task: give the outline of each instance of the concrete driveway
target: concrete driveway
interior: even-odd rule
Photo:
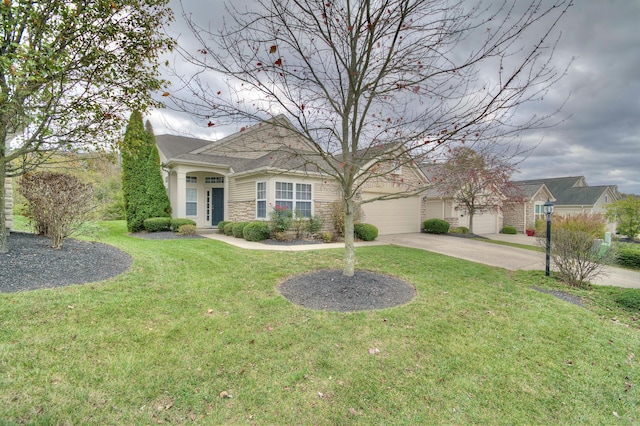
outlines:
[[[420,233],[408,234],[385,235],[377,237],[379,242],[401,246],[421,249],[475,262],[512,270],[545,270],[545,253],[488,243],[476,240],[445,235],[439,235]],[[640,272],[611,267],[607,267],[604,273],[594,279],[592,284],[632,288],[640,288]],[[512,235],[497,234],[484,236],[490,239],[497,239],[514,243],[536,245],[536,239],[522,235]]]

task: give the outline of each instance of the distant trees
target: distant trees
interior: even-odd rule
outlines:
[[[171,206],[162,180],[159,157],[152,128],[148,121],[145,129],[140,111],[134,111],[131,115],[128,123],[121,148],[122,158],[122,184],[128,231],[133,232],[144,230],[144,220],[153,217],[171,217]]]
[[[633,241],[640,233],[640,198],[630,195],[625,198],[619,200],[606,206],[606,217],[608,220],[617,222],[617,231],[621,234],[626,236]]]
[[[112,1],[52,0],[43,1],[7,0],[0,3],[2,22],[0,29],[0,254],[8,251],[4,204],[5,178],[20,176],[32,170],[58,152],[98,150],[117,143],[124,123],[122,116],[133,109],[144,110],[160,103],[152,99],[152,93],[165,86],[159,76],[159,55],[173,47],[174,43],[162,29],[174,18],[166,0],[124,0]]]
[[[436,189],[441,195],[452,197],[469,217],[469,232],[473,233],[473,219],[476,214],[500,209],[507,195],[514,192],[512,188],[511,177],[515,170],[515,165],[511,164],[508,158],[487,152],[477,151],[465,146],[459,146],[452,150],[447,160],[442,166],[438,166],[431,179]]]

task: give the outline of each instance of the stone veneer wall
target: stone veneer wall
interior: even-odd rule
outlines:
[[[227,217],[229,221],[236,222],[251,222],[256,220],[256,201],[241,201],[239,202],[229,202],[229,209]]]
[[[13,198],[12,179],[10,178],[6,178],[5,183],[5,209],[6,227],[10,230],[12,227],[13,202]]]

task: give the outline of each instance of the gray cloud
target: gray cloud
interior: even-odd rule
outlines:
[[[557,119],[566,119],[552,128],[533,131],[523,136],[523,144],[540,144],[520,166],[520,172],[513,178],[522,179],[579,175],[584,175],[591,185],[617,185],[622,192],[640,194],[640,31],[636,30],[640,17],[640,2],[625,0],[596,1],[577,0],[560,24],[561,38],[553,59],[560,70],[573,58],[565,78],[546,95],[543,102],[536,103],[522,109],[518,114],[550,114],[570,95]],[[164,110],[153,112],[150,118],[157,133],[188,133],[199,137],[215,139],[238,129],[207,129],[204,125],[176,111]],[[221,25],[225,11],[223,1],[182,0],[183,7],[203,25],[216,28]],[[187,49],[198,49],[181,16],[180,1],[170,2],[177,18],[169,33],[175,36],[180,35],[180,41]],[[178,58],[175,69],[186,69]],[[250,3],[235,1],[241,6]]]

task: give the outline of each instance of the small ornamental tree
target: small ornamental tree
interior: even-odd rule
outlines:
[[[606,217],[609,221],[613,221],[617,222],[617,231],[621,234],[626,236],[633,241],[640,233],[640,198],[635,196],[630,195],[625,198],[617,201],[606,206]]]
[[[510,179],[516,167],[509,163],[508,159],[485,152],[477,151],[465,146],[461,146],[452,150],[448,160],[441,166],[435,166],[438,170],[431,178],[441,196],[452,196],[469,218],[469,232],[474,233],[473,220],[475,215],[486,212],[493,212],[501,209],[508,193],[514,193]]]
[[[65,239],[80,229],[89,218],[95,206],[95,200],[92,186],[81,182],[77,177],[69,174],[50,172],[40,172],[23,175],[18,188],[21,195],[25,197],[27,204],[27,215],[36,233],[50,237],[52,241],[52,248],[61,248]]]

